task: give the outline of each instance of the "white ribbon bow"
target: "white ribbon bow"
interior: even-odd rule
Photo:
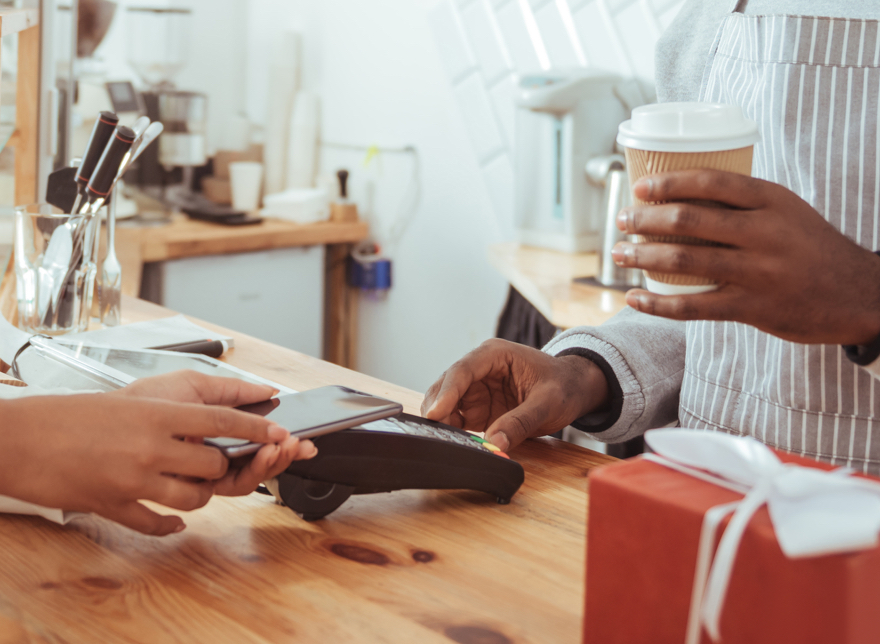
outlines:
[[[645,458],[689,475],[744,494],[742,501],[713,508],[706,513],[702,527],[686,644],[699,643],[701,624],[714,642],[719,641],[720,618],[737,551],[743,534],[755,512],[766,503],[781,550],[789,559],[855,551],[877,547],[880,533],[880,483],[849,476],[850,470],[828,471],[782,463],[768,447],[751,437],[738,437],[718,432],[682,429],[649,430],[644,437],[654,453]],[[733,516],[712,559],[715,532],[721,520],[733,511]]]

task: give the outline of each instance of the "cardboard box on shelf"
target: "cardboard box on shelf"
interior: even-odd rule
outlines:
[[[232,199],[231,184],[229,180],[220,179],[216,177],[206,177],[202,179],[201,187],[203,194],[208,200],[221,205],[228,205],[232,203]]]
[[[246,151],[241,152],[235,151],[218,151],[213,158],[213,177],[220,180],[230,181],[230,173],[229,166],[231,163],[243,161],[263,162],[263,146],[259,144],[254,144]]]

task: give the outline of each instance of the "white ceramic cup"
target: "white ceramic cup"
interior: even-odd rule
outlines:
[[[260,205],[263,176],[263,163],[244,161],[230,163],[229,167],[230,171],[233,208],[240,211],[249,212],[257,210]]]

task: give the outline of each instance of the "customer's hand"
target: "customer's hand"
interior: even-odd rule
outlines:
[[[190,370],[183,370],[163,375],[140,379],[128,386],[113,393],[113,395],[132,396],[142,398],[150,398],[185,403],[218,405],[231,407],[265,401],[277,394],[278,390],[267,385],[249,383],[239,379],[214,377]]]
[[[631,235],[685,235],[718,242],[726,247],[657,243],[619,243],[612,254],[619,265],[661,272],[704,276],[720,281],[720,289],[702,294],[662,296],[638,289],[628,292],[627,304],[642,312],[679,320],[721,320],[742,322],[789,341],[814,344],[865,344],[880,334],[880,258],[841,234],[807,203],[783,186],[741,175],[709,170],[692,170],[649,176],[635,183],[634,192],[640,201],[673,203],[637,205],[621,210],[617,227]],[[717,206],[681,203],[686,200],[717,202]],[[856,217],[855,208],[847,216]]]
[[[180,371],[171,374],[139,380],[116,393],[121,395],[151,398],[187,403],[229,406],[238,406],[264,401],[277,394],[278,390],[268,386],[248,383],[237,379],[212,377],[193,371]],[[293,461],[310,459],[318,453],[312,441],[298,439],[285,432],[283,440],[269,443],[261,449],[251,458],[233,462],[222,478],[214,482],[213,494],[224,496],[240,496],[250,494],[264,481],[275,477],[286,470]],[[189,441],[201,442],[201,438],[191,437]]]
[[[112,394],[37,397],[0,402],[0,494],[50,507],[96,513],[147,534],[162,535],[182,530],[185,524],[179,517],[158,515],[139,502],[147,499],[178,510],[192,510],[205,505],[217,486],[218,491],[237,493],[244,491],[244,483],[256,485],[257,473],[268,478],[285,458],[307,457],[314,446],[299,444],[292,457],[287,431],[260,416],[223,407],[264,400],[274,390],[259,385],[239,384],[195,374],[173,374],[139,382],[131,387]],[[269,444],[257,456],[270,449],[251,473],[228,473],[228,461],[217,449],[200,444],[204,437],[229,436]]]
[[[552,357],[540,351],[517,344],[498,339],[487,341],[450,367],[428,391],[422,404],[422,412],[425,417],[467,430],[486,433],[486,438],[503,450],[514,447],[527,438],[555,433],[584,415],[605,405],[608,394],[608,385],[603,373],[593,362],[578,356]]]

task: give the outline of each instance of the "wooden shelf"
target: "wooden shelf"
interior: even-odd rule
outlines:
[[[278,219],[266,218],[261,224],[237,227],[232,227],[190,220],[183,216],[175,216],[172,224],[166,226],[138,228],[136,235],[140,244],[141,262],[156,262],[200,256],[268,250],[275,248],[360,242],[368,236],[368,225],[362,221],[343,223],[325,221],[306,224],[299,224]],[[123,235],[128,236],[132,230],[120,226],[117,230]]]
[[[10,35],[26,30],[39,24],[39,10],[35,8],[29,9],[10,9],[0,9],[0,37],[4,37]]]
[[[117,228],[117,252],[123,263],[123,292],[136,296],[140,285],[142,264],[203,256],[262,251],[271,249],[334,244],[348,244],[360,242],[368,236],[368,225],[362,221],[343,223],[325,221],[306,224],[299,224],[278,219],[267,218],[261,224],[237,227],[190,220],[182,215],[175,215],[170,224],[159,226],[130,226],[122,222]]]

